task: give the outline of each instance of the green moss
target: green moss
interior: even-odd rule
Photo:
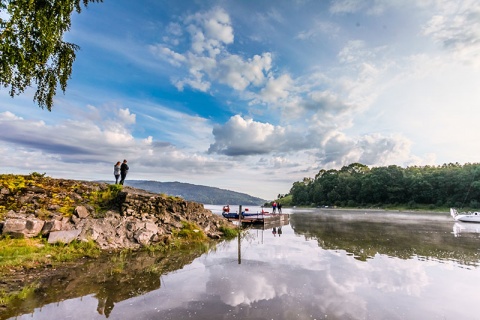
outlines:
[[[61,207],[57,210],[60,212],[64,215],[64,216],[69,217],[73,215],[74,207],[74,201],[68,196],[64,196],[66,197],[61,198]]]
[[[26,185],[25,182],[25,177],[20,175],[6,174],[2,175],[0,175],[0,178],[2,186],[8,188],[11,193],[15,193],[20,190],[24,189]]]
[[[226,239],[232,239],[238,236],[239,232],[240,232],[238,228],[232,228],[225,226],[221,226],[219,229],[223,234]]]
[[[199,242],[204,241],[208,238],[207,237],[200,227],[199,229],[199,227],[195,224],[190,222],[183,221],[182,223],[183,227],[177,231],[174,232],[174,237],[179,238],[188,242]]]

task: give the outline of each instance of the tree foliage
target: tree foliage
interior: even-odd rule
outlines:
[[[400,206],[415,207],[419,205],[433,207],[459,207],[480,208],[480,163],[461,165],[457,163],[445,164],[441,166],[415,166],[404,168],[394,165],[369,168],[365,165],[354,163],[339,170],[320,170],[314,179],[306,178],[302,181],[293,183],[290,193],[292,197],[292,205],[341,206],[347,207],[370,206]]]
[[[64,93],[72,71],[72,66],[76,56],[75,52],[79,49],[77,45],[63,41],[63,34],[71,28],[71,15],[74,10],[80,14],[82,2],[85,8],[89,2],[100,2],[104,0],[0,0],[0,83],[3,87],[8,88],[11,97],[21,94],[30,86],[37,85],[34,100],[42,109],[46,107],[50,112],[53,105],[53,100],[58,84]]]

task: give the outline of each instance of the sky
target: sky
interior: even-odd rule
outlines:
[[[275,0],[181,0],[106,0],[102,3],[92,3],[79,14],[73,13],[72,25],[64,40],[80,45],[65,94],[59,88],[51,113],[33,103],[34,88],[11,99],[6,88],[0,88],[0,151],[1,173],[25,174],[39,172],[51,177],[84,180],[113,180],[113,163],[127,159],[130,167],[127,180],[176,181],[222,188],[270,200],[289,192],[294,182],[313,177],[322,169],[339,169],[356,161],[371,167],[397,165],[401,167],[479,162],[480,78],[480,0],[370,0]]]

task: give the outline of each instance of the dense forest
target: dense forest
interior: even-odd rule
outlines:
[[[457,163],[438,166],[415,166],[404,168],[394,165],[383,167],[369,167],[359,163],[353,163],[338,170],[320,170],[314,178],[306,178],[302,181],[294,183],[288,196],[279,196],[279,198],[288,198],[291,205],[335,206],[348,207],[370,207],[374,206],[383,207],[394,206],[412,208],[440,208],[451,207],[475,209],[480,208],[480,163],[461,165]]]

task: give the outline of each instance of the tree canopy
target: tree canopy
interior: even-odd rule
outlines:
[[[339,206],[346,207],[371,206],[405,206],[414,208],[420,205],[432,208],[439,207],[468,207],[474,209],[480,208],[480,163],[461,165],[457,163],[445,164],[441,166],[415,166],[404,168],[394,165],[370,168],[357,162],[337,170],[320,170],[314,179],[306,178],[301,181],[295,182],[290,190],[293,205]]]
[[[75,9],[76,13],[81,13],[82,3],[86,7],[89,2],[100,2],[104,0],[0,0],[0,83],[3,87],[8,88],[11,97],[21,94],[29,87],[36,85],[34,100],[42,109],[47,108],[50,112],[53,105],[53,101],[58,85],[65,92],[72,70],[72,66],[76,56],[75,52],[80,48],[75,44],[63,41],[63,34],[71,28],[71,15]]]

